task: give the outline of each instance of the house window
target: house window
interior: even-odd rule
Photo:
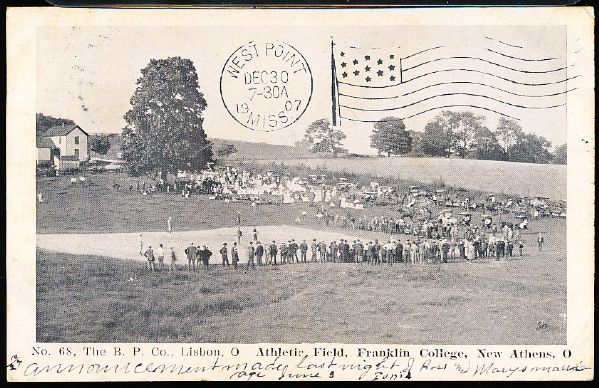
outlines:
[[[79,136],[75,136],[74,141],[75,139],[75,144],[78,145],[79,143]]]
[[[79,158],[79,149],[74,149],[75,156],[78,158]]]

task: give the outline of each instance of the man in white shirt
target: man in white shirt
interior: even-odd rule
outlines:
[[[140,233],[138,238],[139,250],[140,255],[143,255],[143,238],[141,233]]]
[[[158,270],[161,271],[162,271],[164,260],[165,253],[164,251],[163,244],[159,244],[159,246],[156,251],[158,259]]]

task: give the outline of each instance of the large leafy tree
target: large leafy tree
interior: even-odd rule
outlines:
[[[424,136],[423,132],[416,131],[412,130],[408,131],[408,132],[412,140],[412,144],[410,154],[413,156],[423,156],[425,155],[423,142],[423,136]]]
[[[450,154],[452,145],[453,127],[455,124],[451,119],[449,112],[444,112],[441,114],[436,116],[433,120],[426,124],[422,138],[422,149],[425,154],[435,156],[444,156],[448,157]]]
[[[104,134],[95,134],[90,136],[90,149],[95,152],[101,155],[106,155],[111,147],[110,139],[109,139],[108,135]]]
[[[553,156],[552,155],[549,150],[552,143],[543,137],[530,133],[522,136],[521,137],[518,142],[511,147],[508,160],[516,162],[537,163],[545,164],[551,162]]]
[[[565,142],[564,144],[557,147],[554,152],[553,158],[553,162],[557,164],[567,164],[567,145]]]
[[[495,132],[495,135],[498,140],[499,144],[503,151],[505,160],[509,160],[512,147],[519,143],[525,135],[521,127],[516,120],[511,119],[501,116],[499,119],[497,128]]]
[[[374,124],[374,128],[371,137],[371,147],[378,150],[379,154],[386,153],[388,157],[392,154],[397,155],[410,153],[412,146],[412,139],[405,126],[403,120],[393,117],[386,117]]]
[[[453,134],[452,139],[452,145],[457,153],[463,158],[467,155],[469,149],[473,143],[475,135],[484,127],[484,117],[482,116],[476,115],[471,112],[465,111],[467,112],[448,112],[450,116],[450,120],[452,123]]]
[[[312,152],[320,152],[329,153],[336,157],[339,153],[347,151],[342,146],[342,141],[347,137],[343,132],[332,127],[330,123],[327,119],[320,119],[313,122],[307,129],[304,136],[304,144],[312,144]]]
[[[122,153],[131,174],[138,175],[148,173],[160,174],[165,179],[168,172],[175,173],[179,170],[196,171],[203,169],[213,160],[211,146],[203,129],[203,112],[207,104],[198,84],[198,77],[192,61],[178,57],[170,57],[166,59],[152,59],[148,65],[141,70],[142,75],[136,82],[137,86],[131,101],[131,109],[125,114],[126,126],[123,130]]]
[[[496,160],[502,160],[504,155],[494,133],[486,127],[482,126],[476,129],[468,152],[469,156],[475,159]]]
[[[423,148],[426,154],[450,156],[452,151],[463,157],[467,156],[468,151],[474,140],[475,135],[478,130],[484,126],[484,117],[476,115],[471,112],[463,112],[443,111],[426,125],[423,138]]]

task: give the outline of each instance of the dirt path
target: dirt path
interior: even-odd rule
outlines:
[[[86,255],[94,255],[134,260],[144,260],[139,251],[139,233],[109,233],[105,234],[37,234],[37,247],[50,251]],[[175,252],[180,259],[184,257],[184,249],[192,242],[196,245],[206,245],[213,252],[212,261],[215,262],[219,260],[218,252],[224,241],[230,246],[237,240],[237,228],[220,228],[216,229],[192,231],[166,232],[142,232],[143,250],[150,246],[156,248],[161,243],[167,248],[174,247]],[[259,240],[264,243],[274,240],[279,244],[280,242],[295,239],[298,244],[305,238],[309,244],[313,238],[323,239],[327,242],[343,238],[351,241],[359,237],[342,233],[308,229],[294,226],[262,226],[257,228]],[[244,249],[252,238],[252,227],[241,227],[243,235],[241,242],[240,259],[241,263],[247,261]]]

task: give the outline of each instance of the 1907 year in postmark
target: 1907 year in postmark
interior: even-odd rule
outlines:
[[[256,40],[243,45],[236,49],[227,60],[223,67],[220,82],[220,88],[222,100],[228,112],[238,123],[252,130],[263,131],[274,131],[290,126],[300,118],[307,108],[311,100],[313,88],[313,82],[310,66],[300,52],[289,44],[273,40]]]

